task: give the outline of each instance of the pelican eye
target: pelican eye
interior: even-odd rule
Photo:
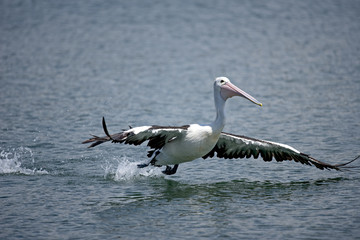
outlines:
[[[222,79],[220,82],[221,84],[225,84],[225,80]]]

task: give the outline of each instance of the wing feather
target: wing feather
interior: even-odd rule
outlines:
[[[333,169],[340,170],[344,168],[354,168],[346,165],[360,158],[360,155],[354,159],[345,163],[333,165],[317,160],[306,154],[300,152],[289,145],[242,136],[222,132],[217,143],[212,150],[203,157],[205,159],[209,157],[214,157],[215,155],[220,158],[230,159],[235,158],[248,158],[252,157],[256,159],[261,156],[264,161],[272,161],[273,157],[278,162],[290,160],[311,166],[312,165],[320,169]],[[100,137],[93,135],[93,137],[83,142],[83,144],[91,143],[90,148],[109,141],[116,143],[121,143],[133,145],[139,145],[147,141],[148,141],[147,145],[152,149],[148,152],[148,157],[151,157],[157,150],[162,148],[167,143],[183,135],[189,127],[189,125],[179,126],[181,127],[159,126],[146,126],[131,128],[115,134],[110,135],[108,132],[104,117],[102,123],[106,136]]]
[[[187,125],[179,127],[159,126],[156,125],[152,126],[146,126],[131,128],[127,130],[114,134],[110,135],[107,128],[106,123],[104,117],[102,122],[104,133],[105,131],[106,136],[100,137],[93,135],[93,138],[84,141],[83,144],[92,143],[88,148],[94,147],[105,142],[110,141],[114,143],[121,143],[133,145],[139,145],[148,140],[147,146],[154,150],[150,150],[148,154],[149,158],[155,150],[160,149],[168,142],[173,140],[178,137],[186,131],[189,126]]]
[[[312,165],[320,169],[330,169],[341,170],[341,168],[357,159],[358,157],[351,161],[346,163],[333,165],[317,160],[313,158],[306,154],[300,152],[292,147],[287,145],[274,142],[266,141],[222,132],[218,141],[214,148],[207,154],[202,158],[214,157],[216,152],[217,157],[222,158],[228,159],[237,158],[251,158],[249,157],[258,158],[260,155],[264,161],[272,161],[273,158],[279,162],[290,160],[311,166]]]

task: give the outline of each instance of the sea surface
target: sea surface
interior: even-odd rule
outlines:
[[[132,126],[151,125],[181,125],[193,123],[209,124],[215,117],[213,98],[213,80],[219,76],[227,76],[238,86],[264,104],[261,108],[242,98],[231,98],[226,105],[227,125],[223,131],[287,144],[322,161],[334,164],[348,161],[360,155],[360,1],[354,0],[270,0],[244,1],[232,0],[112,1],[84,0],[75,1],[15,0],[0,0],[0,239],[360,239],[360,169],[342,172],[322,170],[292,162],[264,162],[260,159],[200,159],[180,165],[176,175],[164,176],[158,167],[139,169],[135,165],[147,162],[145,146],[131,146],[107,143],[91,149],[80,143],[92,135],[103,135],[101,119],[106,118],[109,131],[115,133]],[[351,165],[360,167],[360,160]]]

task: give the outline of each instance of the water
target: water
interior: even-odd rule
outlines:
[[[360,179],[358,171],[346,172],[323,171],[292,162],[266,163],[258,159],[229,160],[217,159],[198,160],[180,165],[177,175],[164,176],[158,168],[137,169],[136,164],[146,162],[146,147],[105,144],[90,150],[80,143],[92,134],[102,134],[101,117],[106,117],[110,133],[124,128],[151,124],[178,125],[193,123],[209,123],[215,116],[212,95],[212,82],[215,77],[225,75],[264,104],[262,108],[240,98],[233,98],[226,104],[227,124],[225,131],[288,144],[321,160],[333,163],[344,162],[360,154],[360,3],[355,1],[160,1],[0,1],[0,207],[0,239],[139,239],[360,239]]]

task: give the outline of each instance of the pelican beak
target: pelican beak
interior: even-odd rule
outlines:
[[[256,104],[260,106],[262,106],[262,103],[261,103],[253,97],[230,82],[227,82],[221,86],[221,95],[224,100],[225,100],[234,96],[239,96],[243,97]]]

